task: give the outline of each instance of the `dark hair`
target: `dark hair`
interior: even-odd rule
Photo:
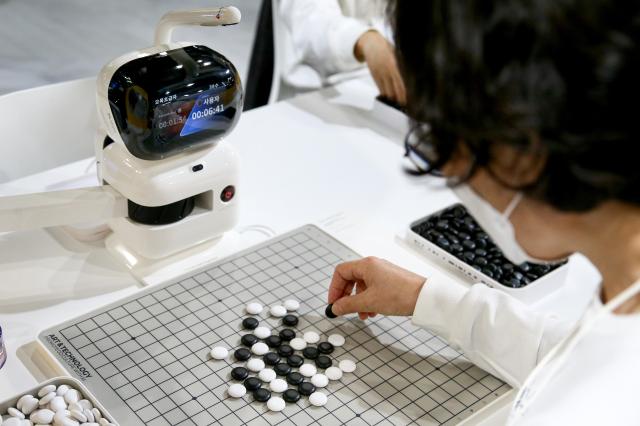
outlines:
[[[510,145],[526,152],[541,152],[547,160],[538,179],[524,188],[528,193],[562,210],[586,211],[604,201],[613,199],[640,205],[640,13],[640,1],[570,0],[392,0],[389,7],[399,62],[408,93],[407,112],[416,123],[429,123],[431,139],[444,164],[460,143],[466,144],[484,166],[491,162],[491,147],[498,143]]]

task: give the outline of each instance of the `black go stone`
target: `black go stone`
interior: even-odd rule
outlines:
[[[283,341],[289,341],[296,337],[296,334],[294,330],[288,329],[287,328],[282,330],[279,333],[279,335]]]
[[[337,318],[337,315],[334,314],[332,310],[332,308],[333,304],[329,304],[325,310],[325,314],[328,318],[332,319]]]
[[[249,391],[253,391],[261,387],[261,380],[255,377],[248,377],[250,378],[245,379],[244,384],[245,388]]]
[[[271,392],[268,390],[264,388],[259,388],[253,392],[253,396],[255,400],[260,402],[264,402],[268,401],[271,397]]]
[[[234,355],[235,359],[239,361],[245,361],[251,358],[251,351],[245,348],[240,348],[236,350],[235,349]]]
[[[308,396],[312,394],[312,393],[316,391],[316,388],[312,383],[308,382],[303,382],[298,385],[298,390],[301,395]]]
[[[242,325],[244,329],[248,329],[252,330],[258,327],[259,323],[258,319],[251,317],[247,317],[249,318],[245,318],[242,322]]]
[[[270,335],[272,336],[267,337],[265,341],[265,342],[268,346],[272,348],[276,348],[280,346],[282,343],[282,339],[277,335]]]
[[[508,287],[517,288],[525,286],[558,267],[554,266],[527,263],[516,265],[509,261],[488,235],[462,205],[457,204],[430,216],[412,226],[413,231],[452,254],[483,274]]]
[[[249,370],[243,367],[236,367],[232,369],[231,373],[231,377],[236,380],[245,380],[249,375]]]
[[[304,357],[308,359],[316,359],[319,355],[319,349],[313,346],[308,346],[304,348],[302,352]]]
[[[290,365],[286,363],[282,362],[277,364],[274,366],[274,370],[278,376],[286,376],[290,373],[292,369]]]
[[[296,402],[300,399],[300,393],[294,389],[287,389],[283,394],[283,399],[287,402],[295,403]]]
[[[287,375],[286,380],[289,384],[297,386],[298,385],[304,381],[304,378],[300,373],[296,372],[292,372]]]
[[[284,344],[278,348],[278,354],[282,357],[288,357],[292,355],[293,355],[294,351],[292,347],[290,345]]]
[[[277,353],[273,352],[269,352],[263,356],[263,360],[266,365],[274,366],[275,365],[279,363],[281,359],[279,355]]]
[[[321,342],[318,346],[318,351],[323,354],[329,354],[333,352],[334,351],[334,347],[331,343],[327,342]]]
[[[324,355],[320,355],[315,361],[316,367],[324,369],[329,368],[332,364],[332,360],[328,357]]]
[[[297,316],[290,314],[283,316],[282,321],[283,325],[288,326],[295,326],[297,325],[299,321]]]
[[[288,365],[292,366],[293,367],[299,367],[304,363],[304,359],[301,357],[297,355],[292,355],[288,357],[287,361]]]
[[[242,336],[241,340],[241,344],[245,346],[249,347],[253,346],[253,344],[257,343],[259,339],[254,335],[252,334],[246,334]]]

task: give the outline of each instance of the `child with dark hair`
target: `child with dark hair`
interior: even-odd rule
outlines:
[[[442,0],[422,1],[394,0],[389,6],[399,63],[407,91],[407,110],[414,124],[407,138],[407,151],[419,172],[443,176],[510,260],[518,263],[529,260],[554,262],[579,251],[590,259],[602,274],[601,290],[580,322],[574,326],[560,323],[555,317],[538,313],[503,293],[480,284],[466,290],[421,277],[382,260],[369,258],[337,266],[328,295],[334,314],[358,313],[362,319],[375,315],[413,315],[413,322],[441,334],[476,364],[521,389],[511,411],[509,423],[521,425],[571,424],[640,424],[635,392],[640,381],[640,132],[636,102],[640,97],[640,2],[549,0]]]

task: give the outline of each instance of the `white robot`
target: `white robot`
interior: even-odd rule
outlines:
[[[157,28],[153,47],[129,53],[114,60],[102,69],[97,80],[97,105],[100,127],[96,141],[96,159],[98,176],[102,187],[8,197],[2,200],[12,206],[13,210],[4,209],[0,215],[0,231],[70,224],[86,221],[106,220],[112,232],[105,244],[114,252],[126,252],[138,259],[161,260],[217,238],[235,226],[238,216],[237,188],[238,180],[238,161],[236,153],[224,140],[238,122],[243,106],[243,92],[239,76],[233,64],[222,55],[205,46],[186,43],[172,43],[170,39],[173,28],[180,25],[216,26],[238,24],[241,12],[233,6],[220,8],[170,12],[162,18]]]

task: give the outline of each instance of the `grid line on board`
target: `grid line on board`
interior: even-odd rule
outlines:
[[[151,425],[258,424],[339,424],[343,423],[377,425],[394,423],[419,424],[449,424],[460,420],[509,389],[506,385],[476,367],[436,336],[414,326],[407,319],[378,317],[365,323],[358,320],[329,320],[318,314],[325,306],[326,289],[335,264],[346,259],[335,254],[330,246],[299,230],[219,262],[201,272],[127,299],[120,304],[106,308],[62,330],[63,336],[90,364],[109,387],[144,422]],[[222,342],[233,348],[240,346],[241,322],[246,301],[257,300],[268,306],[289,297],[301,300],[300,322],[296,328],[297,334],[312,329],[327,335],[335,331],[347,336],[347,345],[337,349],[331,356],[335,361],[348,356],[358,362],[358,370],[322,390],[330,397],[326,407],[311,407],[304,398],[279,413],[268,412],[263,404],[230,399],[225,394],[231,368],[239,363],[207,360],[208,348]],[[260,318],[261,322],[276,330],[282,327],[277,318]]]

